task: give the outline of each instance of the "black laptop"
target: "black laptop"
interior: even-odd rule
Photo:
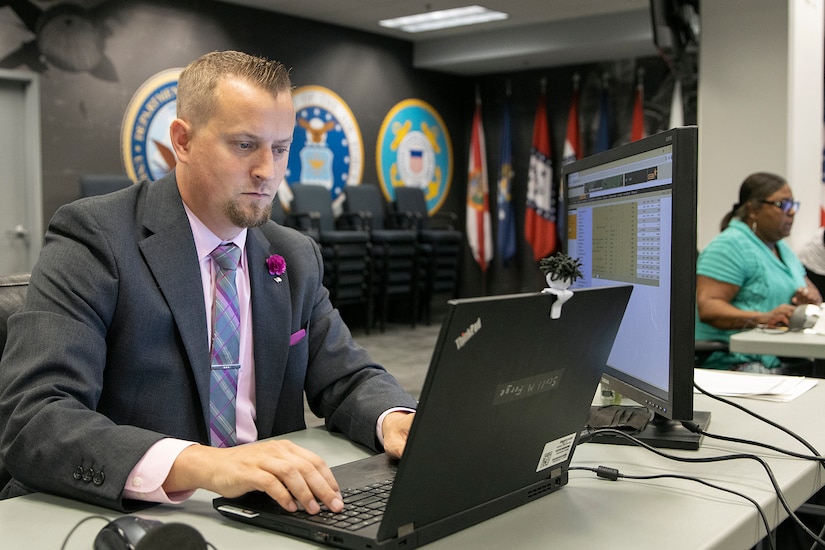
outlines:
[[[341,515],[326,511],[316,516],[286,512],[264,493],[251,493],[239,498],[215,498],[214,507],[227,517],[327,545],[353,549],[414,548],[443,537],[560,489],[567,483],[567,469],[631,293],[630,285],[577,290],[563,306],[560,319],[551,319],[550,307],[557,298],[548,292],[453,300],[449,303],[424,384],[419,406],[402,460],[394,461],[382,454],[332,468],[344,495],[345,509]]]

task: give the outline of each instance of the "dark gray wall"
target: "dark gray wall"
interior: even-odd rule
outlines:
[[[614,125],[611,140],[615,145],[627,140],[637,67],[645,67],[646,115],[651,133],[666,125],[672,83],[663,62],[654,58],[467,78],[413,69],[411,45],[406,42],[209,0],[170,2],[146,0],[86,0],[87,10],[76,15],[97,25],[99,46],[108,64],[104,69],[74,71],[50,62],[38,66],[42,51],[16,57],[17,66],[34,68],[42,73],[42,107],[44,219],[48,220],[59,206],[78,197],[78,176],[83,173],[123,173],[120,139],[121,122],[129,100],[145,79],[164,69],[183,66],[205,52],[222,49],[237,49],[279,60],[291,67],[294,85],[316,84],[331,88],[347,102],[359,124],[364,142],[364,183],[376,183],[375,146],[381,123],[390,108],[403,99],[418,98],[430,103],[441,115],[452,137],[454,157],[452,186],[442,209],[458,213],[463,229],[468,141],[476,86],[481,91],[487,146],[492,215],[495,224],[496,180],[498,176],[501,116],[507,81],[512,89],[513,129],[514,201],[518,223],[523,223],[528,161],[539,82],[547,78],[548,110],[557,172],[565,130],[573,73],[582,76],[582,128],[586,154],[592,142],[599,84],[604,73],[610,74]],[[544,285],[529,247],[519,236],[517,260],[507,269],[494,259],[485,278],[467,253],[461,292],[463,296],[537,290]],[[686,122],[695,121],[695,109],[687,109]],[[56,12],[40,13],[41,22]],[[10,66],[8,58],[0,66]]]

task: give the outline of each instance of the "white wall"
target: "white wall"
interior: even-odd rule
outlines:
[[[738,187],[748,174],[758,171],[771,171],[787,177],[797,199],[803,203],[790,238],[792,247],[797,248],[818,228],[821,188],[823,116],[823,0],[717,0],[702,3],[698,101],[699,151],[698,245],[701,249],[717,234],[720,220],[738,199]]]
[[[790,8],[789,72],[788,76],[789,96],[788,139],[787,143],[788,161],[787,178],[795,192],[806,205],[797,216],[791,238],[792,244],[796,250],[812,235],[820,224],[820,209],[823,204],[822,168],[823,164],[823,86],[823,43],[825,16],[823,12],[823,0],[796,0],[789,2]]]

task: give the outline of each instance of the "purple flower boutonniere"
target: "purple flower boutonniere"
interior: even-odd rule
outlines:
[[[266,261],[269,272],[270,275],[274,276],[274,281],[279,283],[282,281],[281,276],[286,272],[286,261],[281,255],[275,254],[268,257]]]

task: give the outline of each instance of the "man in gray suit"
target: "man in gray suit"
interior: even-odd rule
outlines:
[[[8,342],[0,368],[0,481],[5,498],[33,491],[49,492],[120,510],[130,510],[145,502],[180,502],[200,487],[230,497],[254,490],[265,491],[286,508],[319,512],[319,500],[333,510],[343,509],[338,484],[320,457],[287,441],[259,440],[304,428],[303,394],[329,429],[341,431],[356,442],[398,457],[404,449],[416,402],[355,343],[322,285],[322,259],[316,245],[307,237],[269,221],[270,207],[286,169],[295,118],[288,72],[281,64],[236,52],[206,54],[184,70],[179,79],[177,117],[169,129],[179,164],[173,172],[154,183],[145,182],[109,195],[81,200],[62,207],[54,216],[22,310],[10,318]],[[221,243],[234,243],[242,250],[236,273],[240,315],[240,374],[237,383],[236,437],[239,445],[221,449],[209,445],[210,330],[216,266],[209,253]],[[267,260],[279,257],[274,273]]]

